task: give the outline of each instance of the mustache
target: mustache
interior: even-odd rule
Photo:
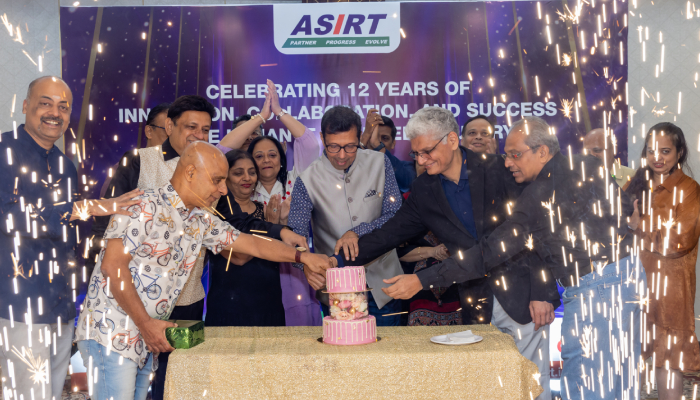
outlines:
[[[61,124],[62,125],[64,121],[62,118],[58,118],[42,117],[41,120],[43,122],[57,122]]]

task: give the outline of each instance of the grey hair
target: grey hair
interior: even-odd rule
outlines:
[[[30,82],[27,92],[26,97],[27,101],[30,98],[31,92],[36,83],[40,81],[45,79],[50,78],[55,81],[59,81],[62,82],[68,86],[66,82],[62,79],[59,77],[54,76],[50,75],[48,75],[37,78]],[[70,92],[70,87],[69,90]]]
[[[548,123],[541,118],[534,116],[528,116],[514,122],[511,128],[511,132],[517,129],[526,134],[524,142],[531,149],[544,145],[548,148],[551,155],[554,155],[560,152],[560,145],[557,136],[553,134]]]
[[[411,140],[419,136],[427,135],[431,135],[433,139],[437,140],[442,138],[451,132],[455,132],[459,136],[460,128],[452,112],[444,108],[432,106],[420,109],[409,120],[404,130],[405,137]]]

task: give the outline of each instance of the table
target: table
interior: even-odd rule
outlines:
[[[322,327],[205,327],[205,342],[191,349],[175,351],[170,355],[165,385],[165,399],[313,399],[331,400],[355,398],[360,399],[531,399],[536,397],[542,390],[533,377],[538,372],[535,364],[520,355],[512,338],[489,325],[438,327],[378,327],[377,332],[381,340],[376,343],[358,346],[334,346],[317,342],[322,333]],[[428,340],[433,336],[467,330],[485,338],[481,343],[459,346],[436,345]]]

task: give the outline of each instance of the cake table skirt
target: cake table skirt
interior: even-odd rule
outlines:
[[[372,344],[356,346],[336,346],[320,343],[317,339],[323,335],[320,327],[205,327],[205,342],[188,350],[177,350],[170,355],[165,386],[165,400],[186,399],[353,399],[530,399],[536,397],[542,390],[533,377],[537,370],[536,365],[520,355],[512,338],[487,325],[440,327],[378,327],[377,333],[381,340]],[[485,339],[480,343],[462,346],[447,346],[430,343],[430,337],[468,329]]]

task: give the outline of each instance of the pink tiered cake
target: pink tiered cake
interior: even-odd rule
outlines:
[[[326,271],[327,294],[329,292],[330,310],[331,315],[324,318],[323,325],[323,343],[339,345],[356,345],[376,342],[376,319],[368,313],[366,278],[364,267],[347,267],[345,268],[333,268]]]

